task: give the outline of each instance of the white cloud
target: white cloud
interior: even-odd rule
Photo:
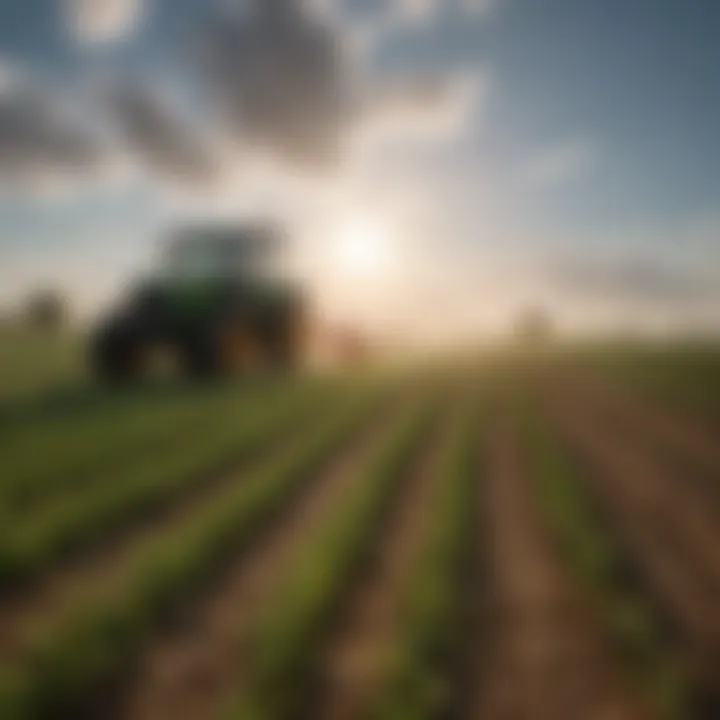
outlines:
[[[70,29],[75,37],[81,42],[90,44],[112,42],[122,39],[134,29],[139,21],[144,7],[144,0],[65,0],[67,21]]]
[[[450,12],[457,15],[475,17],[484,16],[497,7],[499,0],[395,0],[387,17],[392,18],[395,25],[400,26],[427,25],[436,20],[441,9],[446,9]]]
[[[447,8],[451,13],[473,16],[481,16],[496,8],[499,0],[394,0],[391,13],[400,24],[404,22],[408,24],[422,24],[432,22],[440,12],[441,8]]]
[[[387,82],[369,90],[365,110],[356,129],[356,140],[360,148],[366,150],[385,149],[389,146],[410,146],[415,148],[453,141],[459,137],[482,110],[489,85],[488,72],[479,69],[471,74],[460,73],[428,77],[404,77]]]
[[[303,4],[307,11],[314,15],[316,17],[324,19],[332,19],[337,17],[342,14],[342,6],[335,0],[303,0]]]
[[[411,22],[417,22],[421,23],[431,21],[438,12],[440,5],[438,0],[397,0],[396,4],[398,15]]]
[[[391,42],[398,36],[418,30],[425,30],[437,23],[441,14],[446,12],[450,15],[467,22],[476,21],[484,22],[501,4],[501,0],[387,0],[380,2],[370,10],[360,14],[352,12],[342,0],[304,0],[306,7],[312,8],[315,14],[329,20],[335,25],[342,28],[350,41],[351,48],[359,57],[367,57],[380,45]]]

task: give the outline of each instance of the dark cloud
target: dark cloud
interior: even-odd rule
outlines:
[[[97,166],[102,158],[102,149],[96,137],[64,108],[62,104],[45,92],[13,83],[0,89],[0,179],[6,182],[26,184],[61,176],[85,173]]]
[[[208,143],[180,119],[179,113],[155,91],[144,87],[126,85],[115,89],[110,94],[111,113],[124,145],[147,167],[160,174],[176,180],[202,183],[210,181],[219,173],[218,162]]]
[[[212,98],[230,131],[245,142],[271,151],[292,162],[313,165],[330,165],[340,153],[349,120],[348,85],[340,43],[331,31],[306,12],[299,0],[252,0],[245,12],[216,19],[207,35],[204,68]]]
[[[645,259],[625,259],[612,262],[570,261],[562,261],[551,268],[550,277],[555,287],[580,298],[610,302],[673,303],[687,303],[720,300],[720,279],[698,272],[693,272],[687,269],[669,267],[646,257]]]
[[[72,171],[89,178],[104,163],[111,165],[130,157],[160,178],[206,185],[237,171],[233,148],[272,154],[297,168],[335,169],[347,149],[352,150],[356,140],[388,135],[391,141],[417,136],[420,142],[454,132],[472,97],[465,82],[451,74],[428,77],[397,77],[384,84],[362,77],[359,68],[350,67],[341,30],[332,26],[322,12],[310,10],[319,0],[239,0],[232,10],[215,10],[204,27],[200,72],[192,59],[177,90],[190,93],[183,99],[194,102],[192,121],[170,101],[162,86],[126,81],[103,86],[98,94],[82,95],[88,88],[74,87],[84,105],[79,122],[60,111],[56,98],[43,89],[33,92],[6,87],[0,75],[0,177],[44,177]],[[92,11],[143,6],[137,0],[112,0]],[[90,0],[66,0],[68,7],[88,9]]]
[[[220,175],[219,162],[209,142],[185,122],[178,110],[155,90],[135,84],[117,84],[94,95],[73,98],[75,108],[70,112],[71,97],[59,97],[48,89],[26,80],[20,81],[11,75],[0,87],[0,181],[28,188],[38,187],[47,181],[64,180],[86,180],[98,176],[124,158],[131,158],[164,179],[195,183],[208,183]],[[91,98],[102,102],[89,103]]]

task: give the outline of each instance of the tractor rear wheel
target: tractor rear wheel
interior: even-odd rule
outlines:
[[[120,328],[111,328],[99,334],[94,343],[91,361],[94,374],[103,379],[115,382],[129,382],[136,379],[141,375],[143,368],[143,349],[142,344],[133,332]]]
[[[186,353],[186,367],[193,376],[201,377],[230,376],[254,371],[262,367],[265,363],[263,348],[252,332],[239,322],[224,324],[210,332],[197,337],[190,343]]]

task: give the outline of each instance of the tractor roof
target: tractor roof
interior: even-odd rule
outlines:
[[[165,264],[173,272],[183,275],[187,274],[216,275],[240,272],[256,273],[277,261],[285,246],[285,236],[277,227],[269,224],[245,224],[243,225],[209,225],[184,227],[174,233],[165,248]]]
[[[181,251],[188,247],[207,246],[214,251],[241,249],[251,255],[273,253],[281,249],[285,241],[284,235],[277,226],[257,223],[241,225],[206,225],[190,226],[179,229],[171,236],[168,247],[171,252],[176,250]]]

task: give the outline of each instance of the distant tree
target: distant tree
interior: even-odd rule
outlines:
[[[515,327],[515,333],[517,338],[523,342],[536,344],[548,342],[553,338],[555,331],[553,320],[547,311],[538,307],[530,307],[521,312],[516,320]]]
[[[25,312],[25,319],[28,325],[44,330],[55,330],[64,326],[67,322],[69,313],[66,299],[60,292],[52,290],[42,290],[31,296],[27,302]]]

